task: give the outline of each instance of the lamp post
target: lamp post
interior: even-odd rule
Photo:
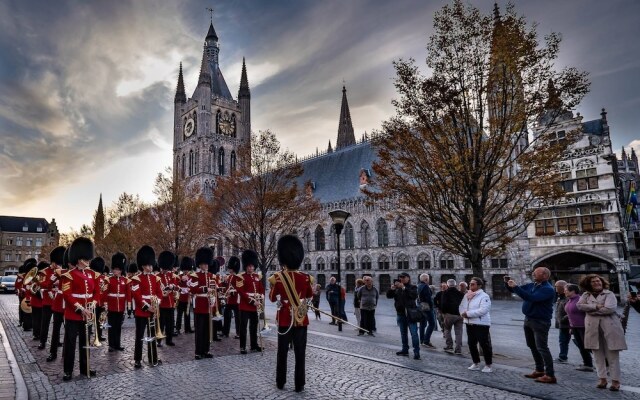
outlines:
[[[344,305],[342,303],[341,294],[341,272],[340,249],[340,235],[344,227],[346,221],[351,214],[347,211],[338,209],[333,211],[329,212],[329,215],[332,219],[336,235],[337,259],[337,273],[336,282],[338,286],[339,290],[338,298],[339,302],[339,308],[338,306],[339,313],[338,317],[342,318],[343,309]],[[342,323],[338,320],[338,330],[342,332]]]

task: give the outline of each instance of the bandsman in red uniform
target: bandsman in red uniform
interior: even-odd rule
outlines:
[[[162,296],[160,304],[160,327],[166,338],[166,344],[169,346],[176,346],[173,342],[174,326],[174,312],[176,305],[176,300],[175,296],[178,291],[178,278],[172,271],[176,258],[173,252],[168,251],[164,251],[159,254],[158,260],[158,264],[161,270],[159,275],[162,291]],[[160,348],[162,345],[161,341],[157,341]]]
[[[189,284],[191,293],[193,297],[194,307],[195,343],[195,360],[214,357],[210,352],[210,339],[213,313],[213,306],[211,298],[215,298],[215,281],[214,276],[207,271],[213,260],[213,251],[207,247],[203,247],[197,250],[195,257],[195,262],[197,267],[197,271],[191,274],[191,278]]]
[[[16,288],[21,305],[23,300],[30,308],[32,294],[30,290],[31,285],[27,286],[24,281],[26,275],[32,268],[37,266],[37,261],[33,258],[28,258],[20,268],[21,269],[21,273],[16,282]],[[22,327],[25,332],[31,331],[33,328],[33,320],[32,313],[25,312],[19,304],[22,320]]]
[[[24,264],[18,268],[18,272],[15,283],[15,293],[18,298],[19,326],[23,326],[24,320],[23,313],[24,315],[23,309],[22,311],[21,303],[24,297],[23,289],[24,271]]]
[[[258,342],[258,324],[259,316],[257,307],[260,306],[264,312],[264,302],[265,290],[261,279],[261,275],[255,272],[257,266],[259,265],[257,252],[251,250],[244,250],[241,256],[244,272],[239,275],[235,285],[240,297],[239,307],[240,315],[240,348],[241,354],[247,354],[246,346],[247,338],[247,325],[249,326],[250,350],[255,351],[263,351]]]
[[[33,336],[33,340],[40,340],[42,324],[43,302],[43,292],[40,285],[44,277],[42,272],[50,266],[46,261],[41,261],[37,263],[37,268],[38,272],[34,279],[30,283],[26,285],[27,291],[30,295],[30,303],[32,310]]]
[[[221,282],[223,281],[219,274],[220,268],[220,264],[218,259],[214,258],[209,266],[208,272],[211,274],[214,285],[215,292],[215,296],[211,299],[212,303],[212,311],[213,317],[212,330],[212,341],[222,341],[219,337],[219,332],[221,332],[223,328],[223,314],[222,303],[220,300],[223,295]]]
[[[135,302],[135,314],[136,328],[134,358],[134,368],[141,368],[143,339],[146,329],[147,337],[155,337],[155,327],[153,330],[151,325],[155,325],[156,312],[158,312],[159,300],[162,296],[162,292],[160,282],[160,278],[153,274],[153,266],[156,265],[155,252],[150,246],[145,245],[138,250],[137,257],[138,268],[143,271],[133,277],[130,288],[132,297]],[[148,355],[151,367],[161,363],[157,355],[157,351],[156,340],[148,341]]]
[[[40,334],[40,344],[37,349],[43,350],[46,346],[52,314],[52,307],[55,296],[54,285],[59,282],[59,276],[54,272],[61,268],[63,262],[62,258],[64,254],[65,248],[61,246],[51,251],[49,256],[50,260],[50,264],[40,272],[38,277],[40,284],[43,305],[42,312]]]
[[[53,320],[49,355],[46,361],[51,362],[57,359],[57,352],[60,345],[60,332],[64,319],[64,297],[62,291],[62,275],[68,271],[68,247],[66,250],[62,245],[51,251],[50,258],[52,265],[56,265],[54,272],[55,279],[52,286],[53,299],[51,308]],[[59,255],[62,251],[62,256]]]
[[[89,352],[87,346],[91,345],[86,333],[86,321],[92,319],[92,315],[89,310],[90,305],[99,295],[98,277],[95,272],[89,269],[89,265],[94,255],[94,247],[91,240],[82,236],[74,240],[69,249],[69,262],[75,267],[62,276],[62,288],[65,305],[65,313],[64,364],[64,372],[63,381],[71,381],[75,358],[75,349],[76,341],[78,342],[80,373],[86,376],[96,376],[96,371],[90,369]]]
[[[129,279],[129,283],[131,283],[132,278],[137,274],[139,273],[137,263],[134,262],[129,265],[127,273],[127,279]],[[131,296],[127,302],[127,318],[130,319],[134,312],[135,305],[132,297]],[[130,291],[129,289],[129,293],[131,293]]]
[[[224,311],[223,337],[229,337],[231,325],[231,319],[233,315],[235,330],[235,338],[239,339],[240,325],[240,315],[238,306],[239,302],[239,295],[236,287],[236,283],[240,269],[240,260],[237,256],[232,256],[227,263],[227,268],[228,274],[226,280],[223,284],[224,288],[224,292],[226,299],[226,305]]]
[[[91,262],[89,267],[96,273],[99,290],[99,295],[94,299],[96,302],[96,321],[98,321],[105,311],[105,292],[108,284],[106,275],[105,274],[105,260],[101,257],[95,257]],[[106,340],[102,335],[102,327],[100,323],[97,323],[95,329],[97,333],[99,342],[102,342]]]
[[[178,278],[179,294],[177,309],[177,314],[175,326],[176,327],[175,334],[179,336],[182,325],[183,318],[184,320],[185,333],[191,333],[195,332],[191,328],[190,308],[191,306],[190,301],[191,297],[189,283],[190,279],[190,275],[193,271],[194,267],[194,262],[192,258],[186,256],[181,259],[180,269],[181,271]]]
[[[111,262],[111,268],[113,275],[107,279],[107,287],[105,292],[108,322],[110,326],[108,330],[108,338],[109,352],[125,350],[121,343],[121,333],[125,310],[130,299],[129,284],[130,280],[122,275],[123,271],[127,269],[127,259],[124,253],[118,252],[112,255]]]
[[[304,258],[304,251],[303,246],[299,239],[292,235],[284,235],[277,243],[278,262],[283,270],[269,277],[270,289],[270,301],[277,303],[278,344],[276,374],[276,382],[278,389],[283,389],[286,382],[287,368],[287,356],[290,344],[292,343],[295,357],[295,368],[294,377],[295,391],[300,392],[304,390],[305,380],[305,357],[307,337],[307,327],[309,323],[307,315],[307,305],[311,302],[313,295],[312,285],[314,279],[307,274],[297,271]]]

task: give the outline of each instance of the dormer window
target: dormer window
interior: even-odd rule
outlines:
[[[28,230],[28,226],[25,222],[25,224],[22,228],[23,233],[24,232],[27,232]]]
[[[369,179],[371,175],[371,173],[369,169],[364,169],[364,168],[360,170],[359,179],[359,184],[361,189],[365,187],[365,186],[369,184]]]
[[[37,230],[37,232],[42,232],[43,228],[42,229],[42,225],[38,225]]]

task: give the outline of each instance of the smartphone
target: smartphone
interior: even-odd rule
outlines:
[[[511,281],[511,277],[509,276],[504,276],[503,279],[505,283],[509,281],[510,279]]]

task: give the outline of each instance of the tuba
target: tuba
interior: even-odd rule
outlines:
[[[37,267],[33,267],[25,276],[23,282],[23,284],[25,287],[31,284],[31,285],[30,289],[31,293],[35,295],[38,291],[40,287],[39,282],[38,278],[37,280],[38,269]],[[33,284],[31,283],[35,280]]]
[[[160,327],[160,299],[156,296],[152,296],[151,300],[153,304],[153,306],[156,310],[154,317],[155,323],[155,339],[158,340],[164,339],[166,336],[162,331]]]

